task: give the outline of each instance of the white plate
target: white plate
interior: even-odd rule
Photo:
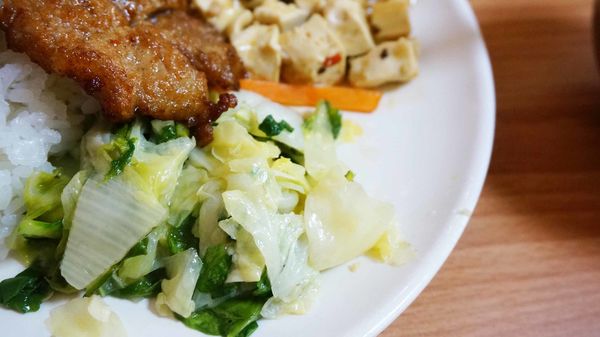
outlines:
[[[364,136],[356,143],[341,149],[344,158],[370,192],[395,204],[402,231],[418,252],[415,260],[400,268],[374,263],[364,258],[358,259],[359,269],[354,272],[343,266],[325,273],[322,278],[322,287],[318,301],[308,314],[269,321],[263,320],[254,336],[301,337],[375,336],[397,317],[416,297],[428,283],[448,256],[464,229],[477,200],[485,178],[491,152],[494,126],[495,102],[492,74],[488,57],[473,13],[466,0],[421,0],[413,10],[414,33],[421,44],[421,74],[416,80],[386,94],[378,111],[371,115],[347,114],[364,128]],[[172,336],[201,336],[198,332],[189,329],[176,321],[158,317],[150,311],[147,302],[134,303],[108,298],[108,302],[120,316],[131,336],[157,337]],[[59,301],[44,304],[41,312],[23,315],[0,309],[1,335],[5,337],[48,336],[43,324],[51,307],[55,306]],[[0,263],[0,279],[12,276],[22,268],[12,260]]]

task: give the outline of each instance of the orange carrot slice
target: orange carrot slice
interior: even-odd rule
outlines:
[[[304,85],[293,85],[275,82],[244,79],[240,81],[242,90],[243,89],[255,92],[281,104],[299,106],[314,106],[321,100],[328,100],[335,107],[344,110],[360,112],[371,112],[376,109],[383,93],[377,91],[347,87],[323,87]]]

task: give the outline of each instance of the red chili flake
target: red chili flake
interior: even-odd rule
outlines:
[[[325,67],[330,67],[340,62],[341,62],[342,58],[340,54],[339,53],[332,56],[328,57],[324,60],[323,65]]]

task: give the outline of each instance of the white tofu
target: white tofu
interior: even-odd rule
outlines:
[[[254,24],[236,34],[231,41],[246,68],[253,78],[278,82],[280,75],[280,71],[282,60],[282,53],[279,41],[280,37],[280,32],[278,27],[274,25],[268,25]]]
[[[316,12],[320,12],[325,8],[326,2],[328,0],[295,0],[295,2],[299,7],[304,9],[312,13]]]
[[[354,1],[359,3],[365,10],[369,7],[371,2],[373,1],[369,0],[354,0]]]
[[[227,33],[229,37],[250,25],[254,19],[251,11],[243,7],[239,0],[195,0],[209,23],[215,27],[218,31]]]
[[[365,55],[351,59],[350,63],[349,80],[352,85],[358,87],[375,87],[386,83],[397,82],[405,82],[410,80],[416,76],[419,70],[417,57],[418,55],[418,48],[415,41],[405,38],[401,38],[397,41],[385,42],[377,46]]]
[[[375,33],[375,39],[378,41],[396,40],[400,37],[406,37],[410,34],[411,28],[409,14],[410,0],[387,0],[385,1],[377,1],[372,7],[371,20],[371,24]]]
[[[194,3],[206,17],[216,16],[225,11],[234,7],[237,0],[193,0]]]
[[[283,32],[303,23],[307,18],[310,13],[308,10],[303,9],[292,3],[288,4],[278,0],[267,0],[253,11],[257,21],[264,24],[277,24]]]
[[[344,47],[333,30],[322,16],[315,14],[305,23],[289,31],[284,32],[281,37],[281,44],[284,51],[284,57],[282,75],[286,82],[295,83],[305,83],[334,84],[343,79],[346,68],[346,52]]]
[[[253,9],[263,4],[265,0],[241,0],[242,4],[247,8]]]
[[[249,26],[253,21],[254,17],[251,11],[247,9],[243,9],[235,14],[237,14],[232,20],[226,29],[227,34],[231,40],[232,39],[243,30]]]
[[[345,48],[348,56],[353,56],[365,53],[375,46],[367,21],[365,10],[359,1],[337,0],[330,0],[325,10],[325,16],[331,27],[333,27]]]
[[[208,18],[207,21],[211,24],[220,32],[224,32],[245,9],[235,6],[237,7],[232,7],[225,9],[221,11],[216,15]]]

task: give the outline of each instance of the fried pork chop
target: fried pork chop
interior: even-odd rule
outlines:
[[[189,5],[189,0],[113,0],[114,3],[126,13],[132,22],[140,20],[144,20],[150,18],[155,14],[166,11],[173,10],[187,10]]]
[[[208,80],[209,86],[221,89],[239,89],[239,78],[243,77],[245,72],[243,65],[235,50],[230,44],[226,43],[224,38],[211,26],[198,19],[194,20],[186,19],[189,15],[181,11],[176,11],[167,15],[160,15],[155,18],[155,25],[167,39],[171,40],[183,54],[187,56],[195,67],[205,73]]]
[[[1,28],[5,31],[9,48],[26,54],[48,72],[66,76],[75,80],[90,94],[99,100],[108,119],[114,122],[125,122],[139,115],[166,120],[184,121],[200,130],[200,143],[207,143],[206,130],[211,131],[205,126],[224,108],[209,102],[208,83],[221,90],[239,88],[239,77],[244,75],[243,67],[235,51],[215,30],[202,20],[183,11],[187,8],[187,0],[43,0],[5,0],[0,13]],[[231,97],[224,97],[221,104],[232,105]],[[155,13],[159,13],[157,17],[150,17]]]

